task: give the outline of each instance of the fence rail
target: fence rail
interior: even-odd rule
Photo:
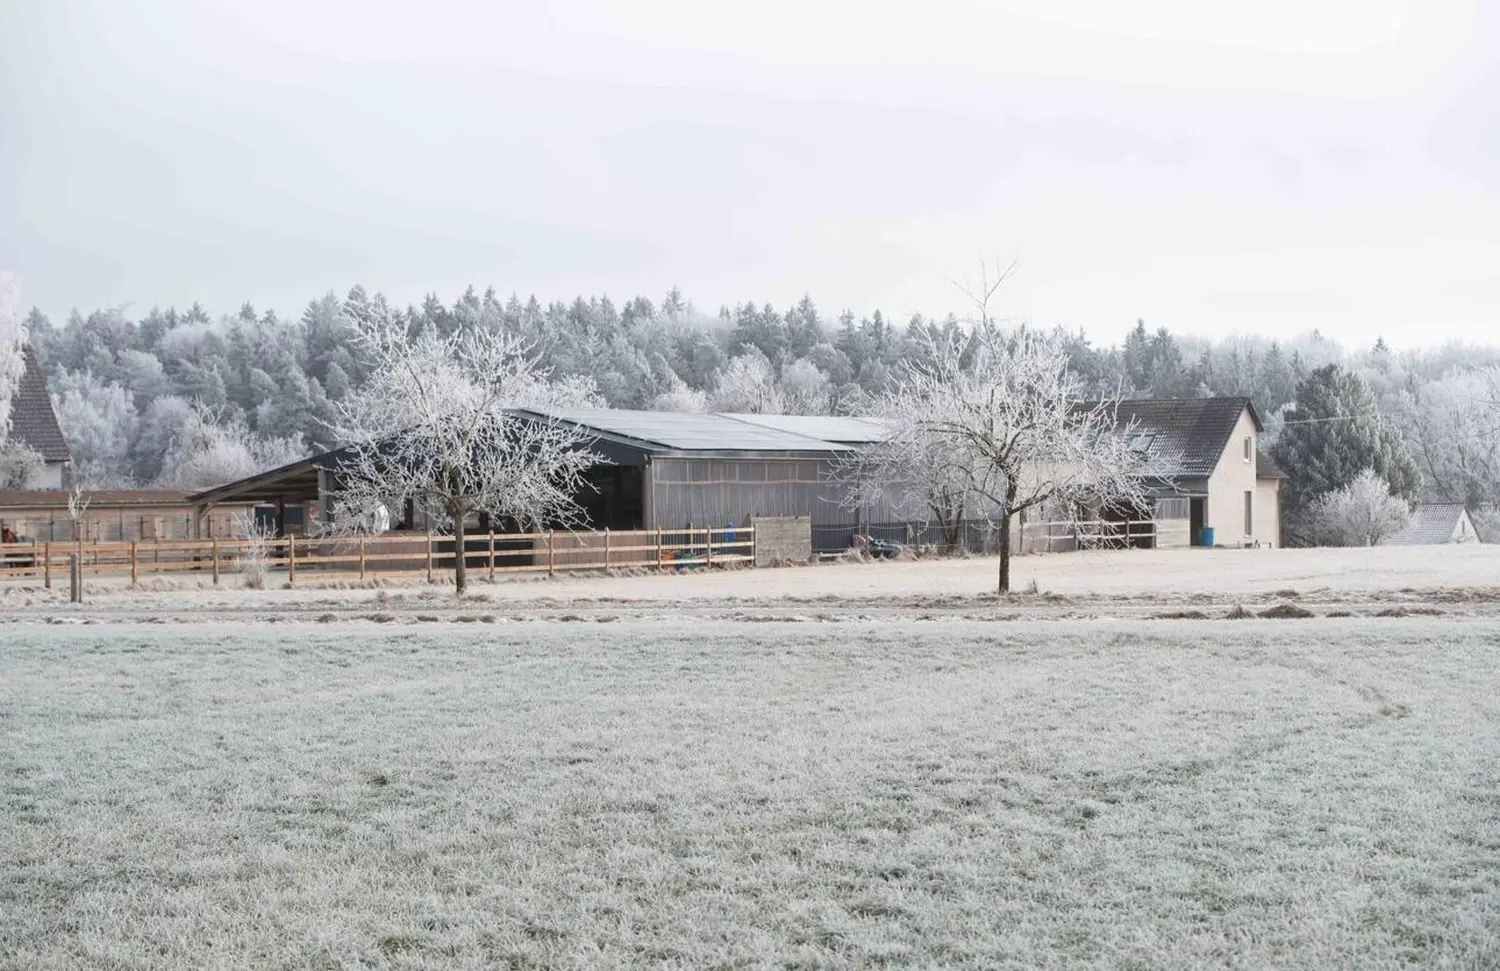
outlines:
[[[426,576],[429,581],[457,566],[452,535],[388,534],[341,537],[279,537],[271,539],[214,539],[0,544],[0,578],[40,579],[47,588],[67,577],[69,556],[77,553],[85,576],[128,576],[132,583],[151,575],[190,573],[209,576],[217,584],[223,575],[258,569],[284,575],[288,585],[308,576]],[[477,576],[522,573],[548,573],[641,567],[672,571],[754,562],[755,538],[753,526],[651,530],[584,532],[485,533],[466,535],[462,555],[469,574]]]
[[[1016,523],[1012,530],[1013,551],[1022,553],[1151,546],[1174,536],[1173,527],[1178,526],[1185,537],[1187,520],[1138,520],[1069,520]],[[951,545],[970,553],[997,554],[999,542],[999,520],[976,519],[957,522],[947,536],[936,522],[902,522],[855,524],[822,524],[813,526],[813,549],[818,554],[841,553],[849,549],[857,535],[913,547],[945,548]]]

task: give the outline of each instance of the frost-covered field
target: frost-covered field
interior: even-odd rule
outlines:
[[[25,969],[711,967],[1493,968],[1500,964],[1500,630],[1485,620],[1162,621],[748,623],[700,618],[605,623],[447,624],[8,626],[0,650],[0,965]]]

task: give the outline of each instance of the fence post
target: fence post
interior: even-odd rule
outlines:
[[[656,539],[655,548],[656,563],[659,569],[663,566],[663,531],[659,526],[656,530]]]
[[[138,582],[138,570],[139,566],[138,553],[138,545],[137,541],[131,541],[130,548],[131,583],[134,587]]]
[[[433,535],[429,531],[426,536],[426,578],[428,583],[432,584],[434,580],[433,547]]]
[[[295,536],[288,536],[288,585],[291,586],[295,584],[296,568],[296,555]]]
[[[81,554],[72,552],[69,556],[70,588],[70,603],[82,603],[82,586],[83,562]]]
[[[358,538],[358,552],[359,576],[361,581],[364,581],[366,577],[366,537],[361,533]]]
[[[753,525],[749,528],[750,536],[749,565],[753,567],[756,563],[756,552],[757,534]]]
[[[610,568],[611,539],[609,529],[606,527],[604,531],[604,568],[607,572]]]
[[[555,573],[555,553],[554,532],[551,530],[547,530],[547,559],[548,575],[552,577]]]
[[[215,586],[219,585],[220,581],[220,551],[219,542],[216,537],[211,543],[212,569],[212,581]]]
[[[711,568],[713,564],[713,533],[714,529],[711,525],[706,528],[705,540],[706,542],[706,565]]]
[[[496,547],[495,544],[495,534],[492,528],[488,534],[488,574],[490,579],[494,580],[495,570]]]
[[[47,590],[52,588],[52,567],[51,546],[50,541],[44,544],[44,586]]]

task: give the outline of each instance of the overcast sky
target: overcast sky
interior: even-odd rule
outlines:
[[[203,304],[222,313],[246,301],[294,314],[314,295],[359,284],[410,301],[432,290],[449,299],[470,282],[555,300],[587,292],[658,297],[676,283],[705,310],[747,299],[784,305],[809,292],[827,314],[963,310],[951,280],[975,277],[980,253],[1021,266],[995,309],[1044,324],[1061,323],[1113,343],[1136,318],[1189,333],[1290,335],[1317,327],[1344,340],[1417,344],[1450,337],[1489,338],[1500,314],[1500,21],[1477,0],[1274,0],[1229,4],[1182,0],[925,0],[921,3],[665,0],[525,2],[363,0],[0,0],[0,264],[22,275],[28,301],[57,316],[73,306]]]

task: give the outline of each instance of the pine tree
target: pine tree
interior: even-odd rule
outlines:
[[[1350,485],[1364,470],[1373,470],[1387,484],[1393,494],[1410,503],[1417,501],[1421,486],[1420,473],[1399,434],[1378,410],[1375,397],[1363,379],[1333,363],[1314,371],[1297,389],[1294,407],[1285,414],[1285,425],[1272,449],[1273,458],[1290,476],[1281,495],[1288,537],[1305,543],[1312,539],[1306,514],[1321,497]]]

